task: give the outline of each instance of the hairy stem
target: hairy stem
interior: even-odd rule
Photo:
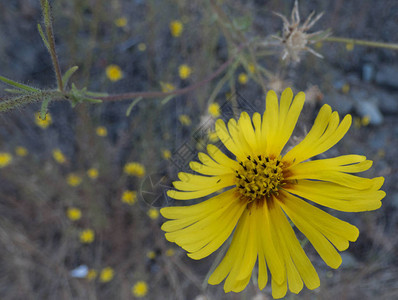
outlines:
[[[347,38],[344,38],[331,36],[324,39],[324,41],[333,42],[346,43],[350,43],[350,44],[367,46],[372,47],[384,48],[394,50],[398,50],[398,44],[390,43],[386,43],[370,41]]]

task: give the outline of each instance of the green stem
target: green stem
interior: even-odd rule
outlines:
[[[55,73],[59,90],[61,91],[65,90],[63,88],[62,75],[55,47],[55,40],[52,26],[52,22],[51,11],[50,6],[48,0],[41,0],[42,11],[43,13],[46,32],[48,41],[49,47],[48,49],[51,57]]]
[[[377,42],[371,41],[362,40],[347,38],[335,37],[331,36],[324,39],[324,41],[331,42],[345,43],[349,43],[351,44],[372,47],[384,48],[394,50],[398,50],[398,44],[388,43]]]

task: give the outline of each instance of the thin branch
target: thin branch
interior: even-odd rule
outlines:
[[[64,90],[63,86],[61,69],[60,68],[58,59],[55,46],[55,40],[52,25],[52,19],[50,6],[48,0],[41,0],[42,11],[44,19],[45,26],[48,42],[49,47],[48,48],[52,61],[57,81],[59,91],[63,91]]]
[[[398,50],[398,44],[390,43],[386,43],[370,41],[362,40],[347,38],[335,37],[331,36],[324,39],[324,41],[331,42],[347,43],[351,44],[358,45],[373,47],[384,48],[394,50]]]

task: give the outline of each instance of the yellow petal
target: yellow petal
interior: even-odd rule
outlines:
[[[238,122],[238,124],[240,128],[240,132],[242,132],[249,146],[251,151],[257,153],[258,145],[257,146],[257,141],[255,133],[250,116],[245,112],[242,112]]]
[[[245,154],[241,152],[241,151],[237,146],[230,135],[226,126],[224,122],[220,119],[218,119],[215,124],[215,129],[218,136],[220,140],[230,152],[234,154],[238,159],[242,160],[245,158]]]
[[[354,212],[374,210],[381,206],[380,200],[385,197],[385,192],[377,190],[379,181],[377,177],[373,186],[365,190],[356,190],[332,183],[327,182],[303,180],[298,180],[296,184],[287,185],[282,188],[292,194],[293,194],[307,199],[318,204],[338,210],[350,212]]]

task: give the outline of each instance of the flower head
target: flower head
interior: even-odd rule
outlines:
[[[137,199],[137,193],[138,192],[134,191],[127,190],[123,192],[122,197],[122,202],[128,204],[128,205],[132,205],[136,203]]]
[[[145,174],[145,168],[142,164],[135,162],[128,162],[124,167],[124,173],[130,176],[132,176],[143,177]]]
[[[187,126],[191,125],[192,122],[189,116],[185,114],[181,114],[180,116],[179,114],[179,120],[182,125]]]
[[[146,282],[144,281],[139,281],[135,283],[131,290],[132,294],[138,298],[145,297],[148,291],[148,287]]]
[[[100,273],[99,280],[104,283],[108,282],[112,280],[114,276],[114,271],[111,267],[107,267],[103,269],[102,269]]]
[[[248,81],[248,75],[245,73],[240,73],[238,76],[238,82],[243,85],[245,85]]]
[[[159,210],[155,208],[150,208],[147,213],[147,214],[152,220],[156,220],[159,216]]]
[[[50,113],[47,113],[44,119],[41,119],[40,112],[36,112],[35,115],[35,121],[36,125],[42,128],[42,129],[46,129],[52,122],[52,118]]]
[[[81,184],[82,180],[83,179],[79,176],[73,173],[70,173],[67,177],[67,182],[69,186],[74,187],[75,187]]]
[[[10,153],[0,152],[0,168],[2,168],[10,164],[12,160],[12,155]]]
[[[91,229],[86,229],[82,231],[81,231],[80,235],[80,239],[81,243],[88,244],[93,242],[95,238],[95,234],[93,230]]]
[[[121,69],[118,65],[110,64],[112,65],[107,66],[106,69],[106,75],[109,80],[113,82],[119,81],[123,77],[123,73]]]
[[[147,47],[145,43],[139,43],[138,45],[138,49],[140,52],[144,52],[145,51]]]
[[[176,87],[173,84],[165,82],[160,82],[162,92],[165,93],[166,93],[174,91]]]
[[[211,103],[208,108],[208,111],[211,116],[215,118],[219,117],[220,115],[220,107],[218,103]]]
[[[305,285],[310,289],[316,289],[320,284],[317,272],[303,250],[288,219],[305,235],[328,266],[338,268],[342,261],[338,251],[346,250],[350,243],[357,239],[359,232],[355,226],[334,217],[308,202],[342,211],[353,212],[375,210],[381,206],[381,199],[386,195],[380,189],[384,181],[382,177],[368,179],[349,174],[368,170],[373,163],[360,155],[346,155],[325,159],[309,160],[333,147],[347,132],[351,124],[351,115],[346,115],[340,123],[338,112],[333,112],[329,105],[323,105],[312,128],[304,139],[292,149],[282,152],[291,136],[304,103],[305,96],[302,91],[294,97],[290,87],[282,93],[280,104],[274,91],[267,92],[266,109],[263,116],[255,112],[252,118],[244,111],[238,120],[230,119],[227,126],[221,119],[216,121],[216,131],[221,141],[235,158],[230,158],[214,145],[207,145],[208,154],[198,153],[199,162],[190,162],[191,169],[200,174],[178,173],[179,180],[173,183],[176,190],[167,191],[169,196],[177,200],[196,199],[218,193],[196,205],[161,208],[161,214],[171,220],[164,223],[162,228],[166,233],[166,239],[179,245],[188,252],[188,256],[194,259],[202,259],[215,251],[232,235],[232,241],[225,256],[208,280],[209,284],[218,284],[225,279],[224,290],[238,292],[243,290],[249,282],[253,269],[258,261],[258,285],[260,289],[266,287],[269,269],[271,276],[272,293],[275,298],[282,298],[288,289],[297,294]]]
[[[88,274],[87,272],[86,278],[90,281],[94,280],[97,276],[97,271],[94,269],[89,269]]]
[[[67,216],[71,221],[75,221],[80,219],[82,214],[80,209],[79,209],[75,207],[69,207],[66,212]]]
[[[171,21],[169,25],[170,31],[173,37],[179,37],[181,34],[183,30],[183,26],[182,22],[178,20]]]
[[[171,158],[172,155],[170,150],[166,149],[162,150],[162,157],[167,160]]]
[[[107,136],[107,128],[103,126],[98,126],[96,129],[96,134],[101,137],[103,137]]]
[[[94,179],[98,178],[99,173],[97,168],[91,168],[87,170],[87,174],[90,179]]]
[[[66,159],[64,155],[61,150],[57,148],[58,149],[54,149],[52,155],[53,153],[53,157],[56,162],[60,164],[64,164],[66,161]]]
[[[303,51],[307,51],[321,58],[323,56],[307,46],[316,43],[326,38],[329,34],[324,31],[320,31],[312,33],[307,33],[322,16],[324,13],[318,14],[313,20],[314,11],[310,14],[304,23],[300,27],[300,17],[298,9],[298,1],[296,0],[291,15],[291,21],[289,22],[286,17],[278,13],[274,13],[283,20],[283,32],[282,37],[275,37],[280,41],[284,48],[282,54],[282,60],[288,59],[295,63],[301,61],[299,56]]]
[[[114,22],[116,26],[122,28],[126,26],[127,24],[127,18],[125,17],[119,17],[121,18],[117,18]]]
[[[184,64],[182,65],[180,65],[178,70],[180,78],[182,79],[186,79],[191,76],[192,71],[190,67],[188,65]]]
[[[23,157],[27,155],[28,154],[28,150],[24,147],[20,146],[18,146],[15,148],[15,152],[17,156]]]

